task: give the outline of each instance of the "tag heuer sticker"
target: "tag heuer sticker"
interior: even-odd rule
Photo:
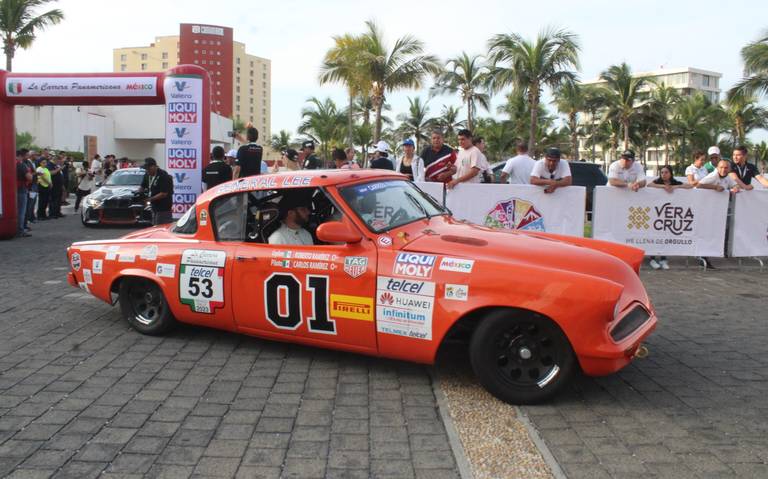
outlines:
[[[81,259],[80,254],[76,252],[72,254],[71,259],[71,263],[72,267],[75,271],[79,271],[81,267]]]
[[[103,268],[103,260],[99,259],[94,259],[92,265],[92,270],[93,274],[102,274]]]
[[[445,299],[463,301],[467,301],[468,297],[468,285],[450,284],[445,284]]]
[[[347,274],[353,278],[356,278],[362,275],[367,270],[368,262],[368,258],[363,256],[355,256],[351,257],[346,257],[344,263],[344,270]]]
[[[176,268],[175,264],[170,264],[158,263],[156,266],[156,275],[160,277],[175,278],[175,268]]]

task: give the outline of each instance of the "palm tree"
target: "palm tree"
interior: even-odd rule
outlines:
[[[466,122],[458,119],[460,112],[460,107],[458,107],[443,105],[440,116],[434,120],[434,126],[438,127],[443,132],[444,136],[449,143],[458,129],[465,128]]]
[[[292,146],[291,135],[289,131],[285,130],[280,130],[278,134],[273,134],[270,142],[271,148],[275,151],[280,152],[284,151]]]
[[[507,155],[513,151],[517,140],[514,134],[511,121],[499,121],[492,118],[478,118],[475,129],[478,135],[484,138],[486,145],[486,156],[490,162],[500,161]]]
[[[593,85],[581,86],[584,99],[584,108],[583,112],[588,115],[586,123],[589,125],[588,132],[588,136],[591,147],[591,161],[595,162],[596,156],[596,146],[600,140],[600,129],[602,121],[598,113],[605,105],[604,89]]]
[[[733,147],[734,148],[739,144],[743,144],[748,133],[755,129],[764,129],[768,128],[768,110],[758,105],[757,100],[754,96],[750,96],[738,94],[736,95],[729,95],[723,105],[725,113],[732,128],[730,128]]]
[[[646,95],[642,90],[648,83],[647,78],[633,77],[629,65],[623,63],[619,65],[613,65],[601,73],[600,78],[605,82],[607,110],[606,115],[615,118],[621,126],[625,151],[629,147],[629,132],[630,124],[639,113],[639,108]]]
[[[375,124],[373,142],[378,142],[381,136],[382,124],[381,115],[386,93],[406,88],[421,88],[427,74],[437,74],[440,70],[436,56],[423,54],[424,48],[423,43],[410,35],[397,39],[391,50],[386,46],[383,37],[383,33],[373,20],[366,21],[367,31],[361,37],[362,45],[359,68],[363,70],[365,76],[371,83],[371,95],[375,111]]]
[[[373,129],[369,122],[354,126],[354,142],[356,145],[360,145],[361,150],[361,160],[360,165],[363,167],[367,167],[367,155],[368,147],[372,144],[373,134]]]
[[[756,41],[748,44],[742,48],[741,55],[745,65],[744,72],[745,77],[732,88],[729,92],[729,96],[736,95],[751,96],[757,93],[768,94],[768,30]]]
[[[510,124],[510,129],[516,142],[530,136],[530,131],[534,130],[534,144],[541,144],[538,140],[542,139],[544,134],[553,121],[544,104],[538,103],[536,115],[531,115],[529,102],[525,92],[513,88],[506,96],[507,103],[498,106],[497,113],[506,115]],[[535,148],[528,151],[534,157],[538,154]],[[535,117],[537,124],[532,127],[530,122],[532,117]]]
[[[413,137],[415,140],[416,152],[420,151],[420,141],[429,139],[428,132],[434,123],[434,119],[426,117],[429,113],[429,109],[427,105],[428,101],[422,104],[419,97],[413,98],[408,97],[409,106],[408,112],[398,115],[397,119],[402,122],[398,130],[405,137]]]
[[[329,157],[330,145],[334,142],[343,143],[343,134],[345,119],[345,112],[339,112],[335,103],[329,98],[321,101],[315,97],[311,97],[307,101],[310,105],[302,109],[302,120],[297,133],[308,136],[320,144],[320,148],[323,154],[323,160],[327,161]]]
[[[670,158],[669,153],[670,137],[672,125],[672,118],[675,106],[680,100],[680,95],[678,91],[671,87],[662,84],[653,89],[648,106],[654,114],[658,133],[663,137],[665,156],[665,162],[669,163]]]
[[[353,146],[353,118],[355,97],[369,88],[370,81],[365,78],[365,70],[360,68],[360,54],[363,43],[360,37],[347,34],[334,37],[335,46],[326,53],[319,76],[319,81],[321,85],[329,83],[342,83],[346,86],[349,97],[349,107],[347,113],[347,138],[348,146]]]
[[[467,128],[473,131],[473,120],[476,110],[476,103],[488,112],[490,105],[490,95],[486,92],[488,68],[481,63],[481,56],[477,55],[470,57],[465,51],[460,56],[449,59],[446,64],[446,70],[437,75],[431,95],[450,93],[459,93],[462,101],[467,109]]]
[[[37,33],[52,25],[60,23],[64,18],[63,12],[59,9],[53,9],[37,16],[33,11],[55,0],[0,0],[0,35],[2,35],[4,52],[6,56],[6,71],[12,71],[12,61],[18,48],[29,49],[36,38]]]
[[[567,125],[570,138],[570,147],[573,160],[578,162],[579,158],[579,150],[578,143],[579,129],[578,114],[585,109],[586,103],[586,98],[582,88],[578,83],[572,82],[564,82],[554,93],[554,103],[557,107],[559,112],[565,114],[567,118]]]
[[[491,91],[498,91],[509,85],[527,94],[530,115],[529,132],[529,150],[533,151],[538,122],[536,118],[543,87],[558,88],[563,82],[575,80],[575,73],[570,70],[579,68],[578,55],[579,51],[578,36],[565,30],[556,30],[549,28],[540,33],[535,42],[529,41],[514,33],[496,35],[489,40],[489,58],[493,65],[489,74]]]
[[[685,162],[687,154],[687,141],[697,145],[712,145],[717,143],[717,139],[723,130],[724,111],[717,105],[713,105],[702,93],[697,93],[683,98],[676,104],[675,113],[672,120],[673,131],[681,140],[679,152],[681,163]]]

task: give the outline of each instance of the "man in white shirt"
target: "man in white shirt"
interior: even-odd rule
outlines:
[[[685,173],[689,184],[696,187],[701,180],[709,174],[709,172],[704,165],[706,158],[706,153],[700,150],[694,153],[694,162],[686,168]]]
[[[456,160],[457,170],[450,182],[446,185],[448,189],[452,189],[458,184],[463,182],[470,183],[481,183],[481,178],[480,174],[482,167],[481,153],[479,149],[472,144],[472,133],[466,129],[458,130],[458,138],[460,149]]]
[[[536,161],[528,155],[528,148],[527,143],[519,142],[516,146],[516,151],[517,155],[507,160],[505,166],[503,167],[500,179],[501,183],[505,183],[509,180],[509,184],[530,184],[531,174]]]
[[[736,180],[729,175],[730,171],[730,163],[726,160],[720,160],[715,171],[714,171],[699,181],[698,188],[707,189],[712,189],[721,192],[727,190],[733,193],[738,193],[740,188]]]
[[[312,245],[314,244],[311,234],[303,227],[309,222],[310,210],[306,205],[299,197],[284,196],[279,205],[280,211],[281,226],[269,236],[268,243],[274,245]]]
[[[635,153],[631,150],[625,150],[622,154],[619,160],[615,161],[609,166],[608,175],[608,185],[616,187],[626,187],[636,192],[641,188],[646,186],[646,176],[644,171],[642,165],[635,161]]]
[[[544,193],[553,193],[557,188],[572,185],[572,177],[570,167],[567,161],[560,158],[561,154],[560,149],[552,146],[545,151],[545,158],[536,162],[530,174],[530,185],[544,186]]]

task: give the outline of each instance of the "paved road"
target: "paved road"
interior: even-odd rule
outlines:
[[[181,327],[167,337],[157,338],[138,335],[119,318],[119,311],[67,285],[65,247],[75,239],[116,237],[127,230],[84,229],[73,216],[36,225],[32,238],[1,242],[0,309],[0,476],[21,477],[176,477],[205,476],[240,477],[344,477],[449,478],[459,477],[426,367],[276,343],[201,328]]]
[[[566,474],[572,478],[687,478],[768,477],[768,273],[735,270],[735,261],[716,263],[725,267],[705,273],[693,269],[643,272],[643,277],[661,319],[658,329],[648,342],[650,356],[613,376],[597,379],[581,378],[563,395],[549,405],[522,408],[537,428]]]

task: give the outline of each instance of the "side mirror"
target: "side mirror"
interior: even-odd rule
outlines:
[[[330,221],[322,224],[317,228],[316,233],[318,240],[327,243],[359,243],[363,237],[357,230],[343,222],[337,221]]]

